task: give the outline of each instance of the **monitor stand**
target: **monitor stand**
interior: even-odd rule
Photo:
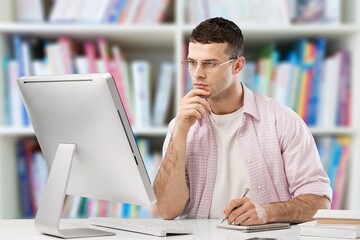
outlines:
[[[107,232],[89,228],[65,229],[60,229],[60,221],[69,177],[74,154],[76,148],[76,144],[60,143],[57,149],[45,189],[42,198],[35,220],[35,226],[37,230],[45,234],[65,238],[78,238],[85,237],[108,236],[115,235],[115,233]]]

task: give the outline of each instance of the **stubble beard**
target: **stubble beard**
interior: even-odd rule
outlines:
[[[210,100],[215,103],[217,103],[223,101],[225,99],[229,98],[229,97],[231,93],[231,89],[230,91],[231,86],[230,86],[226,88],[217,93],[214,94],[213,91],[210,91],[211,93],[209,97],[207,98]]]

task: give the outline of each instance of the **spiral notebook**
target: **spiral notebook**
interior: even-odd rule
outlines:
[[[273,230],[286,229],[290,228],[290,224],[288,223],[274,223],[255,225],[244,225],[228,224],[226,221],[222,223],[217,225],[218,228],[221,228],[239,230],[245,232],[251,232],[268,231]]]

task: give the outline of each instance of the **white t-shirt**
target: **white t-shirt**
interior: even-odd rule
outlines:
[[[226,204],[231,200],[235,198],[239,198],[243,193],[246,187],[250,187],[250,190],[247,195],[250,198],[255,202],[257,202],[256,195],[251,190],[250,179],[247,171],[240,155],[239,146],[236,141],[236,134],[239,127],[241,126],[243,117],[243,106],[240,109],[232,113],[224,115],[216,115],[213,113],[210,114],[210,118],[214,128],[218,150],[218,156],[217,171],[212,200],[210,212],[210,218],[223,218],[224,216],[223,210]]]

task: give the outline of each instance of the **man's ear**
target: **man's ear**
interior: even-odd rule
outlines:
[[[232,65],[234,65],[233,72],[235,74],[240,72],[243,68],[245,64],[245,58],[242,56],[239,57],[234,60],[234,64]]]

